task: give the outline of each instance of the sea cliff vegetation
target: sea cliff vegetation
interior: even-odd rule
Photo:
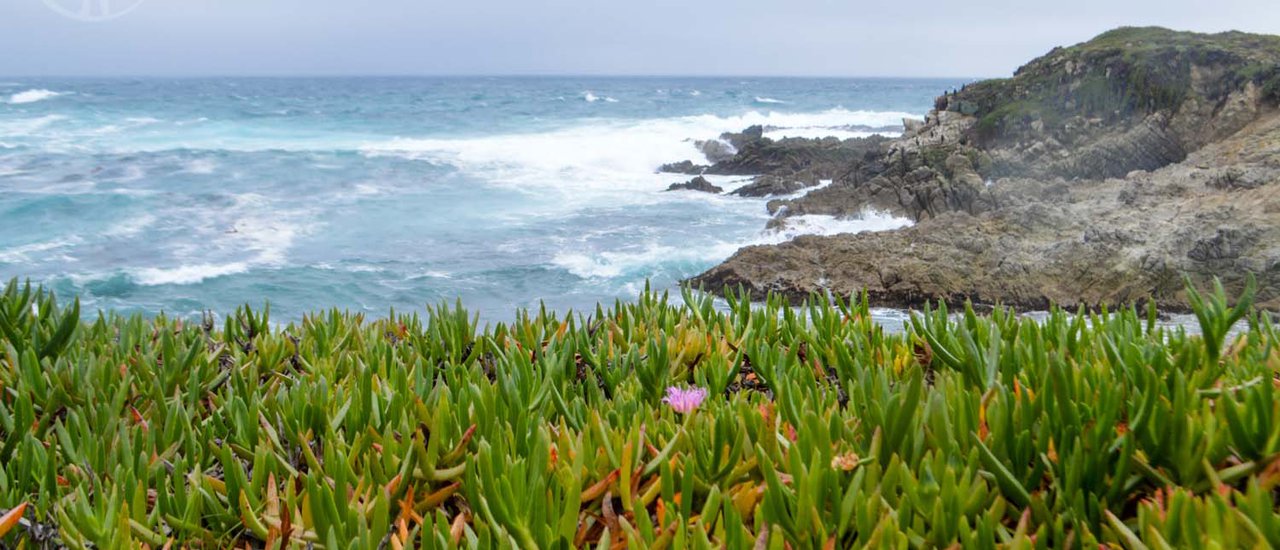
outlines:
[[[1126,27],[1108,31],[1083,44],[1056,49],[1018,69],[1012,78],[981,81],[954,95],[952,109],[979,117],[975,132],[985,140],[1007,139],[1025,129],[1016,128],[1038,120],[1044,124],[1037,131],[1061,132],[1063,125],[1076,117],[1097,117],[1109,124],[1124,123],[1160,111],[1176,112],[1189,98],[1218,104],[1230,93],[1251,84],[1260,88],[1262,97],[1273,105],[1280,104],[1280,36],[1230,32],[1211,34],[1173,31],[1157,27]],[[938,99],[942,108],[947,108],[947,98]]]
[[[866,299],[816,298],[794,309],[777,297],[755,306],[731,292],[723,309],[708,296],[687,292],[677,299],[653,292],[583,315],[525,312],[510,323],[482,327],[460,304],[376,319],[330,310],[281,327],[264,310],[240,309],[220,322],[103,314],[83,323],[77,302],[62,306],[51,294],[14,282],[0,300],[0,547],[605,548],[1264,548],[1280,546],[1280,330],[1251,308],[1252,286],[1231,306],[1221,287],[1205,294],[1189,290],[1202,334],[1158,325],[1155,310],[1120,309],[1089,314],[1055,309],[1037,321],[998,308],[988,315],[928,308],[914,315],[905,333],[891,334],[872,321]]]
[[[750,173],[780,192],[768,205],[770,228],[786,227],[799,216],[822,215],[855,220],[872,213],[895,215],[915,222],[897,230],[795,238],[782,243],[744,247],[723,263],[691,279],[688,284],[714,290],[745,287],[756,297],[778,292],[799,301],[814,291],[848,295],[866,290],[877,307],[919,307],[926,302],[1002,304],[1028,310],[1045,308],[1051,303],[1091,307],[1149,301],[1168,311],[1190,308],[1182,277],[1206,287],[1216,278],[1232,293],[1240,294],[1250,273],[1256,279],[1258,307],[1280,312],[1280,172],[1280,37],[1236,32],[1205,34],[1146,27],[1114,29],[1083,43],[1055,49],[1027,63],[1009,78],[977,82],[939,97],[924,120],[905,120],[903,135],[889,140],[770,140],[749,132],[720,136],[738,152],[703,169],[708,173]],[[778,181],[812,189],[803,195]],[[832,180],[818,188],[818,178]]]

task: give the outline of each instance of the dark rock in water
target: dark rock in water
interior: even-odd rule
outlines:
[[[727,132],[721,134],[720,139],[727,143],[736,150],[740,150],[753,142],[757,142],[763,140],[764,128],[760,125],[753,125],[741,132],[737,133]]]
[[[799,138],[786,138],[779,140],[764,138],[743,143],[732,158],[717,163],[708,168],[707,173],[729,175],[787,174],[801,172],[809,172],[823,179],[837,178],[853,169],[867,157],[881,155],[883,147],[891,140],[881,136],[841,140],[833,137],[821,139]]]
[[[745,197],[769,197],[793,194],[803,189],[817,185],[818,181],[812,178],[805,180],[803,175],[780,176],[772,175],[764,175],[754,178],[753,182],[737,189],[730,194]]]
[[[702,176],[698,176],[685,183],[679,183],[671,184],[666,191],[673,191],[684,190],[704,192],[717,194],[723,192],[722,188],[713,184]]]
[[[733,158],[737,151],[733,145],[724,140],[716,139],[716,140],[695,141],[695,146],[701,151],[710,163],[716,163],[726,161]]]
[[[709,167],[695,164],[691,161],[686,160],[678,162],[665,164],[659,167],[658,171],[664,173],[671,173],[693,175],[699,175],[706,172]]]

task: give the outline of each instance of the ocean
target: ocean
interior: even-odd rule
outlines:
[[[0,278],[30,278],[65,296],[79,295],[88,313],[101,309],[189,317],[270,302],[273,320],[288,321],[331,307],[380,315],[392,310],[413,311],[458,298],[486,320],[509,320],[517,308],[594,309],[595,303],[633,298],[646,286],[666,290],[725,259],[745,244],[782,242],[800,233],[832,234],[899,227],[907,221],[875,215],[849,221],[809,215],[784,232],[765,231],[767,200],[664,190],[688,176],[655,173],[660,164],[682,160],[705,161],[692,142],[761,123],[770,137],[896,135],[903,117],[922,117],[943,91],[961,86],[960,80],[748,78],[405,77],[385,78],[34,79],[0,77]],[[728,189],[746,182],[743,178],[714,178]]]

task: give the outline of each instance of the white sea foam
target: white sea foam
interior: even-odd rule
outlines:
[[[899,135],[900,131],[879,130],[875,131],[850,129],[849,127],[828,127],[819,126],[811,127],[772,128],[764,132],[764,136],[775,140],[789,137],[796,138],[821,138],[834,137],[840,139],[863,138],[878,134],[893,137]]]
[[[676,247],[652,243],[640,249],[601,252],[596,254],[590,254],[577,250],[558,253],[552,258],[551,263],[581,278],[614,278],[630,273],[651,272],[655,267],[664,263],[707,263],[722,260],[738,248],[738,244],[727,242],[719,242],[709,247]]]
[[[781,100],[777,99],[768,97],[757,96],[753,99],[756,103],[767,104],[785,104],[788,102]]]
[[[713,263],[725,260],[742,246],[783,243],[801,235],[830,235],[893,230],[913,225],[909,219],[868,211],[856,217],[840,218],[824,215],[805,215],[788,218],[785,228],[763,231],[747,242],[712,241],[702,246],[671,246],[653,243],[642,248],[589,254],[577,249],[562,251],[554,256],[551,263],[578,277],[586,279],[608,279],[634,273],[650,274],[658,266],[665,263]]]
[[[67,120],[65,115],[47,115],[35,118],[25,119],[19,119],[0,122],[0,135],[18,137],[25,137],[46,127],[60,121]]]
[[[312,217],[309,212],[290,210],[261,194],[244,193],[231,196],[230,203],[217,206],[193,205],[164,214],[165,226],[172,225],[185,237],[166,249],[167,259],[148,265],[127,270],[132,279],[140,285],[176,285],[195,284],[208,279],[247,272],[255,268],[283,266],[296,239],[311,230],[306,221]]]
[[[596,95],[591,91],[585,91],[583,94],[583,98],[585,101],[595,103],[593,102],[603,101],[609,103],[616,103],[619,101],[612,97],[607,96],[601,97]]]
[[[195,159],[187,163],[185,170],[189,173],[202,175],[206,175],[214,173],[218,165],[214,160],[199,158],[201,159]]]
[[[872,211],[867,211],[856,217],[840,218],[824,215],[803,215],[786,218],[786,223],[783,228],[765,231],[753,244],[775,244],[788,241],[800,235],[829,235],[896,230],[913,225],[911,220]]]
[[[211,278],[243,273],[250,269],[249,263],[241,262],[233,262],[224,264],[215,264],[209,263],[186,265],[182,265],[172,268],[144,268],[136,270],[132,273],[132,277],[138,284],[149,286],[172,284],[177,285],[195,284]]]
[[[8,101],[11,104],[28,104],[37,102],[63,95],[63,93],[44,89],[33,89],[13,94]]]
[[[82,242],[81,237],[73,236],[23,245],[6,249],[0,251],[0,264],[24,264],[53,259],[66,260],[70,259],[64,251]]]
[[[450,273],[437,270],[424,270],[409,277],[409,280],[414,280],[427,278],[432,279],[452,279],[453,277]]]
[[[567,208],[586,204],[626,204],[649,203],[659,200],[657,192],[665,189],[677,176],[653,173],[663,163],[685,160],[701,163],[707,161],[693,145],[693,140],[713,138],[724,132],[735,131],[757,124],[784,132],[789,128],[842,128],[854,126],[878,127],[899,123],[905,113],[834,109],[822,112],[804,113],[753,112],[727,117],[705,115],[635,121],[594,119],[579,125],[541,133],[509,134],[467,139],[419,139],[405,138],[365,143],[359,149],[369,156],[392,155],[452,165],[496,184],[543,195],[552,193],[560,197]]]
[[[112,237],[131,237],[139,234],[146,229],[155,224],[157,217],[151,214],[145,214],[137,216],[131,217],[109,228],[103,232],[103,236]]]

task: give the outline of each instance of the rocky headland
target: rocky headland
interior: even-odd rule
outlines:
[[[1168,311],[1186,309],[1183,275],[1202,285],[1218,276],[1230,292],[1239,292],[1250,273],[1257,278],[1260,307],[1280,311],[1280,37],[1234,32],[1208,35],[1149,28],[1121,28],[1075,46],[1056,49],[1020,68],[1012,78],[978,82],[941,96],[924,120],[906,120],[900,138],[770,140],[759,127],[699,143],[710,164],[667,165],[663,170],[688,174],[756,175],[738,194],[787,197],[828,178],[832,183],[797,198],[779,198],[769,203],[773,226],[784,226],[790,217],[809,213],[854,218],[872,211],[908,217],[915,225],[895,231],[802,237],[781,244],[745,247],[721,264],[687,282],[712,291],[742,286],[758,297],[772,291],[796,298],[823,291],[847,294],[867,289],[874,304],[908,308],[936,299],[1041,309],[1048,305],[1081,306],[1152,301]]]

